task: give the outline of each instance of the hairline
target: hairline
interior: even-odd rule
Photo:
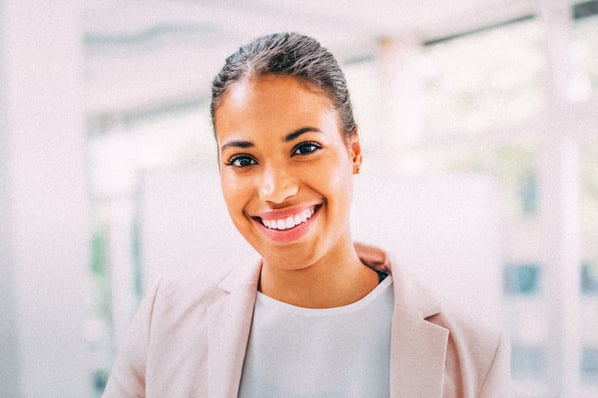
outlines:
[[[335,113],[339,130],[343,139],[348,144],[357,131],[357,123],[353,131],[345,131],[340,110],[335,104],[335,100],[327,90],[317,85],[310,79],[302,76],[289,73],[265,72],[259,72],[254,69],[245,71],[239,75],[236,79],[229,80],[222,91],[217,101],[213,110],[212,120],[214,137],[217,141],[216,132],[216,114],[221,104],[229,94],[230,89],[233,85],[247,81],[257,81],[262,78],[271,76],[285,78],[292,78],[299,82],[305,89],[319,95],[323,95],[326,99],[328,108]]]

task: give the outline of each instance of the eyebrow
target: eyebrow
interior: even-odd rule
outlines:
[[[233,140],[226,143],[222,145],[221,150],[222,152],[225,148],[232,147],[245,148],[249,148],[255,146],[252,142],[246,141],[237,140]]]
[[[284,140],[285,142],[289,142],[297,138],[303,134],[310,132],[322,132],[318,129],[313,127],[304,127],[285,136]]]
[[[283,138],[284,142],[288,142],[292,141],[296,139],[300,136],[306,133],[311,132],[321,132],[320,130],[314,127],[304,127],[300,129],[288,134]],[[231,147],[244,148],[250,148],[255,146],[255,144],[249,141],[237,140],[233,140],[223,144],[220,149],[221,153],[224,149]]]

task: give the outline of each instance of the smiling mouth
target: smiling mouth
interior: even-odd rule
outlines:
[[[281,219],[263,219],[259,217],[255,217],[255,219],[267,228],[272,230],[276,230],[283,231],[293,229],[299,225],[304,223],[312,217],[316,212],[320,208],[315,206],[298,213],[298,214]]]

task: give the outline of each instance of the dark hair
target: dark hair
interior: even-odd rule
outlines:
[[[344,74],[334,56],[316,40],[310,37],[296,33],[276,33],[261,37],[242,47],[227,58],[225,64],[214,80],[212,86],[212,98],[210,108],[213,126],[215,126],[215,114],[221,99],[231,84],[244,78],[254,76],[261,76],[269,74],[291,76],[320,90],[328,96],[332,105],[338,112],[341,126],[346,137],[352,136],[356,131],[356,126],[349,94]]]

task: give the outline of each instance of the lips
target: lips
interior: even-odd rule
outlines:
[[[289,242],[300,238],[309,230],[321,205],[312,205],[308,206],[298,207],[281,210],[276,210],[261,214],[258,216],[252,217],[262,229],[266,235],[273,240],[279,242]]]
[[[298,225],[302,224],[312,217],[315,212],[315,208],[314,207],[306,209],[297,214],[285,218],[273,219],[268,219],[260,218],[261,223],[265,226],[270,229],[281,230],[286,230],[291,229]]]

